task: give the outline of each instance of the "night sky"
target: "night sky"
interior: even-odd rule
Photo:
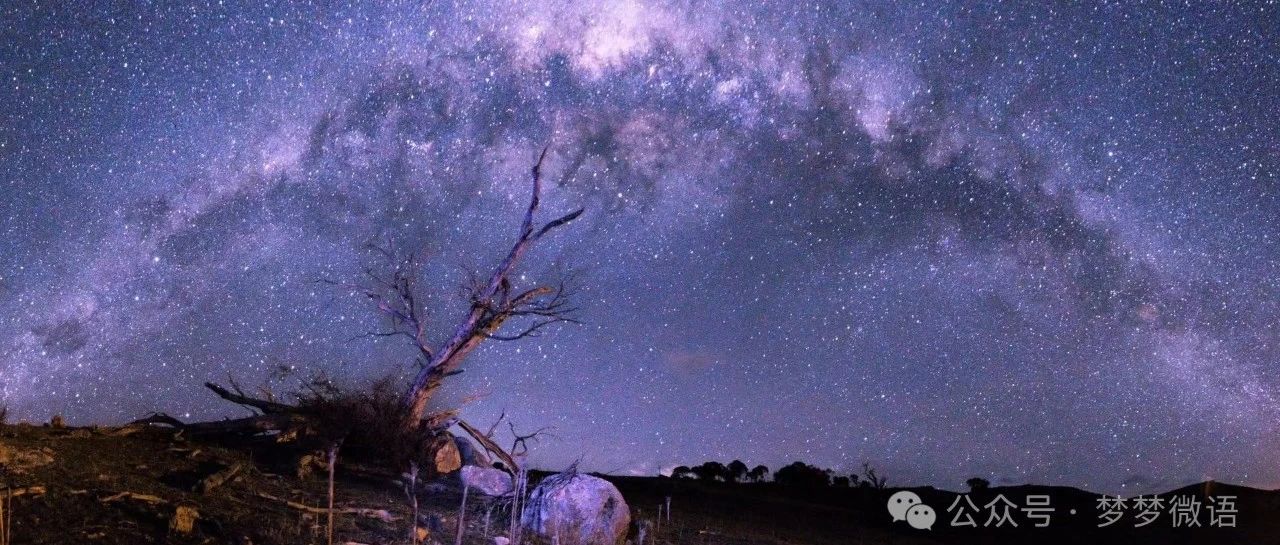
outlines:
[[[1280,6],[1270,3],[968,5],[944,3],[656,1],[436,2],[340,6],[291,2],[134,3],[7,2],[0,17],[0,297],[0,390],[16,417],[39,421],[61,412],[72,424],[119,423],[157,410],[192,419],[244,414],[202,388],[206,379],[289,388],[272,370],[324,371],[350,385],[412,368],[413,349],[395,339],[352,338],[381,326],[368,302],[315,279],[354,280],[371,258],[365,244],[387,240],[426,252],[435,340],[446,336],[465,304],[457,295],[464,267],[485,269],[510,248],[529,191],[528,168],[548,146],[545,219],[585,205],[586,215],[541,244],[522,271],[528,281],[574,273],[580,321],[524,342],[487,344],[448,385],[440,403],[468,400],[462,415],[483,428],[505,409],[521,429],[555,425],[559,438],[535,447],[538,465],[645,474],[712,459],[779,466],[796,459],[848,472],[869,461],[896,483],[954,487],[975,474],[999,483],[1042,482],[1132,493],[1210,479],[1280,487],[1280,45]]]

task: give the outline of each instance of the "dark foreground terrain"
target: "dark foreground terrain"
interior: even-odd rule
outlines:
[[[327,472],[322,461],[300,463],[297,456],[275,456],[261,450],[198,442],[171,430],[151,428],[60,428],[13,425],[0,427],[0,461],[7,471],[0,479],[0,494],[14,493],[8,504],[12,543],[82,543],[105,544],[169,543],[309,544],[326,543]],[[769,483],[737,485],[656,478],[610,477],[626,497],[638,526],[645,526],[645,543],[761,545],[843,543],[1280,543],[1280,493],[1208,482],[1162,495],[1161,515],[1145,528],[1133,529],[1136,511],[1130,508],[1114,525],[1099,530],[1098,495],[1063,487],[1000,487],[967,496],[979,510],[972,514],[978,528],[951,527],[956,493],[929,489],[912,489],[938,516],[931,531],[891,521],[885,505],[893,490],[853,489],[794,489]],[[412,509],[397,473],[344,463],[340,459],[336,480],[337,516],[334,542],[374,544],[410,543]],[[454,543],[460,490],[446,479],[420,488],[421,533],[428,543]],[[467,514],[464,544],[490,543],[505,531],[507,516],[501,506],[471,499]],[[983,507],[1000,495],[1018,506],[1010,511],[1018,527],[982,528],[990,513]],[[1199,499],[1198,527],[1173,527],[1171,509],[1175,497]],[[1233,496],[1236,528],[1211,527],[1209,504],[1211,497]],[[1047,528],[1034,528],[1025,511],[1027,495],[1048,495],[1053,510]]]

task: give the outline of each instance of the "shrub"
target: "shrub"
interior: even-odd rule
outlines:
[[[977,492],[985,490],[989,488],[990,482],[984,478],[974,477],[967,480],[966,484],[969,488],[971,492]]]
[[[408,416],[408,409],[404,406],[395,380],[391,377],[381,379],[364,388],[341,390],[323,378],[311,380],[302,393],[297,394],[299,409],[314,421],[312,432],[317,440],[326,445],[341,443],[344,456],[367,461],[382,462],[401,469],[408,468],[412,463],[425,468],[434,467],[430,460],[420,459],[438,450],[431,444],[439,440],[435,431],[424,426],[412,431],[406,431],[402,424]]]

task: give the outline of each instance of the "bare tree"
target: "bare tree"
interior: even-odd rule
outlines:
[[[433,348],[427,341],[421,317],[410,313],[400,313],[399,308],[412,309],[415,301],[410,292],[407,299],[396,289],[391,300],[378,299],[379,310],[395,315],[403,327],[408,327],[417,348],[426,362],[419,371],[405,394],[404,402],[409,409],[404,425],[405,429],[416,429],[423,419],[429,401],[445,378],[459,371],[464,359],[485,339],[516,340],[535,335],[547,325],[573,320],[563,284],[555,286],[539,285],[523,289],[515,289],[511,280],[512,274],[530,249],[547,234],[579,217],[584,210],[580,208],[540,226],[535,225],[535,216],[538,210],[542,185],[542,168],[548,152],[544,148],[532,170],[532,195],[524,216],[517,239],[505,258],[493,269],[486,282],[471,282],[468,288],[469,308],[447,341]],[[528,318],[528,322],[512,334],[501,334],[502,327],[512,318]]]
[[[390,321],[389,330],[370,332],[363,336],[404,338],[414,346],[419,369],[401,399],[404,409],[398,426],[403,433],[442,430],[456,422],[478,439],[485,436],[457,419],[455,410],[427,416],[428,403],[445,378],[460,373],[465,358],[485,340],[512,341],[539,335],[547,326],[574,321],[565,282],[517,286],[515,272],[532,247],[554,230],[575,220],[584,212],[581,208],[545,223],[537,223],[547,149],[543,149],[532,169],[532,191],[515,242],[502,260],[494,266],[485,279],[473,273],[463,290],[469,306],[445,341],[433,344],[428,327],[428,312],[418,284],[422,269],[419,256],[400,257],[393,246],[371,247],[391,264],[386,272],[366,267],[363,279],[354,283],[323,282],[348,288],[369,298]],[[221,397],[253,409],[262,414],[242,419],[217,422],[186,424],[160,412],[133,423],[138,424],[162,424],[205,433],[241,432],[250,434],[282,429],[306,418],[301,407],[248,396],[233,383],[230,390],[208,382],[207,387]],[[519,447],[535,438],[536,434],[517,441]]]
[[[449,338],[440,344],[431,342],[427,329],[427,311],[416,283],[421,270],[418,256],[400,257],[393,247],[371,247],[390,264],[390,271],[381,273],[366,267],[364,284],[344,284],[328,281],[360,292],[373,301],[377,310],[390,318],[390,330],[366,333],[370,337],[401,337],[410,341],[418,353],[419,370],[403,398],[408,409],[403,427],[407,430],[418,428],[426,417],[427,404],[445,378],[461,372],[461,366],[466,357],[485,340],[512,341],[535,336],[545,327],[562,322],[574,322],[567,289],[563,282],[552,285],[546,284],[517,289],[511,279],[520,262],[536,243],[553,230],[569,223],[583,214],[581,208],[542,225],[536,224],[543,178],[542,171],[547,154],[544,148],[532,169],[532,195],[524,215],[517,239],[504,259],[483,279],[472,273],[464,289],[469,306]],[[504,331],[503,326],[516,319],[523,319],[521,324],[511,332]]]
[[[887,480],[883,475],[879,475],[869,462],[864,462],[862,466],[862,476],[863,482],[876,489],[884,489],[887,485]]]

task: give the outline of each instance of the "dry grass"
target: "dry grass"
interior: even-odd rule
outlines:
[[[10,545],[11,541],[11,530],[13,514],[13,483],[8,469],[4,464],[0,463],[0,482],[4,487],[4,491],[0,496],[0,545]],[[4,424],[3,417],[3,407],[0,407],[0,425]]]
[[[12,498],[11,491],[6,487],[5,495],[0,496],[0,545],[9,545],[11,542],[10,530],[12,518]]]

